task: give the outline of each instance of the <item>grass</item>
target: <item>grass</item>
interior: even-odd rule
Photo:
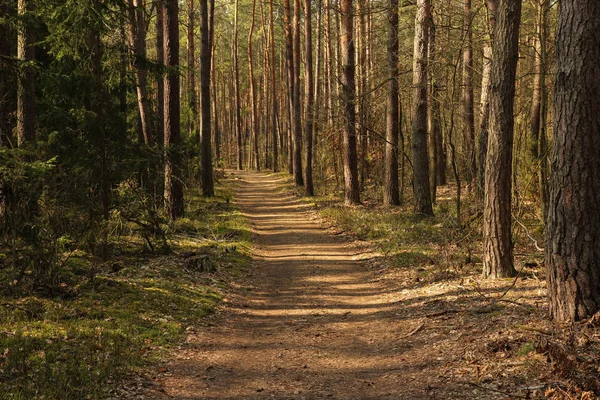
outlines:
[[[190,193],[187,216],[169,227],[169,243],[175,254],[157,255],[140,252],[142,241],[136,242],[135,236],[118,238],[122,243],[109,262],[98,263],[84,254],[75,254],[64,267],[68,278],[61,285],[68,296],[44,296],[22,293],[18,296],[0,295],[0,399],[100,399],[108,396],[110,388],[127,374],[156,361],[170,348],[182,340],[188,326],[198,326],[202,318],[213,311],[221,299],[229,276],[238,274],[249,265],[250,234],[243,214],[222,199],[232,197],[232,183],[223,178],[214,199],[206,199]],[[183,254],[191,252],[209,256],[217,269],[216,273],[210,274],[187,268]]]

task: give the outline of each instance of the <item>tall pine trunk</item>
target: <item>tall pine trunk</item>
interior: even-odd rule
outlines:
[[[17,82],[17,138],[18,146],[20,147],[35,140],[35,120],[36,116],[35,103],[35,80],[34,67],[30,64],[35,60],[34,33],[33,27],[29,26],[29,17],[33,11],[33,0],[18,0],[18,12],[19,18],[17,40],[17,57],[19,61],[19,72]]]
[[[355,96],[355,50],[353,34],[354,28],[354,12],[352,0],[341,0],[341,65],[342,71],[341,82],[342,86],[341,97],[343,105],[344,122],[343,139],[344,182],[345,190],[345,203],[348,205],[360,204],[360,200],[358,176],[357,159]]]
[[[293,29],[293,57],[294,69],[292,93],[293,103],[293,163],[294,181],[297,186],[303,186],[302,161],[302,133],[301,116],[300,79],[300,68],[301,62],[300,57],[301,51],[300,47],[301,43],[300,36],[301,36],[300,27],[301,0],[294,0]]]
[[[313,177],[313,159],[312,159],[314,123],[314,87],[313,64],[312,35],[312,17],[311,0],[305,0],[304,4],[305,12],[305,77],[304,75],[305,83],[305,127],[304,131],[305,147],[305,160],[304,185],[306,196],[314,196]]]
[[[183,189],[181,170],[181,159],[180,106],[179,45],[178,0],[166,0],[164,4],[165,11],[164,18],[164,41],[165,65],[167,69],[164,80],[164,153],[165,175],[165,209],[169,219],[175,219],[184,215]]]
[[[498,4],[497,19],[493,33],[493,57],[491,75],[488,151],[486,160],[483,235],[483,276],[495,278],[515,276],[516,272],[513,263],[513,245],[511,231],[512,162],[514,127],[514,117],[513,113],[514,103],[516,70],[518,58],[518,39],[521,11],[521,0],[500,0]]]
[[[429,161],[427,137],[427,69],[428,27],[431,16],[431,8],[429,0],[417,0],[417,10],[415,20],[414,55],[413,62],[413,107],[412,130],[413,174],[414,213],[425,215],[433,215],[433,210],[430,192],[429,175]]]
[[[388,14],[388,36],[387,47],[388,69],[389,73],[388,80],[387,106],[386,121],[386,135],[384,169],[384,204],[391,205],[400,205],[400,200],[398,174],[398,156],[399,152],[398,145],[399,128],[400,124],[399,117],[399,97],[398,66],[398,53],[399,49],[398,36],[399,21],[398,10],[398,0],[390,0]]]
[[[208,4],[208,0],[199,0],[200,4],[200,91],[201,117],[201,154],[202,176],[202,190],[203,196],[209,197],[214,195],[213,167],[212,162],[211,133],[211,105],[210,94],[211,72],[211,55],[210,26]]]

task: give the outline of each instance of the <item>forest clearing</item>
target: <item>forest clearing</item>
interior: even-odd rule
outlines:
[[[0,400],[159,399],[600,399],[600,0],[0,0]]]

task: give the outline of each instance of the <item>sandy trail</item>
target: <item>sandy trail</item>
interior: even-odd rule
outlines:
[[[391,290],[375,280],[364,263],[368,250],[327,230],[294,198],[278,192],[278,177],[250,172],[234,172],[243,181],[235,199],[248,217],[255,234],[255,258],[252,274],[239,290],[213,319],[210,326],[190,335],[186,344],[174,356],[165,375],[163,399],[404,399],[463,398],[461,394],[448,392],[448,386],[438,394],[434,389],[442,380],[443,361],[433,358],[441,352],[419,338],[420,334],[407,336],[414,325]]]

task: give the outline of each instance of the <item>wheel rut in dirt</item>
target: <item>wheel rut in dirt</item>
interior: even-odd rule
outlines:
[[[236,178],[242,180],[235,200],[248,217],[255,236],[255,257],[251,274],[212,320],[212,325],[190,335],[185,346],[175,354],[164,380],[165,399],[395,399],[433,398],[426,392],[426,382],[418,382],[425,366],[420,362],[406,362],[413,346],[398,339],[407,328],[402,329],[402,319],[397,312],[399,305],[380,282],[375,281],[363,261],[369,257],[369,249],[330,232],[296,198],[279,192],[280,178],[273,175],[235,171]]]

